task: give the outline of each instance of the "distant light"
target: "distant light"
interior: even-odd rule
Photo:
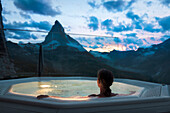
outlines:
[[[56,88],[57,88],[57,86],[53,86]]]
[[[41,88],[49,88],[51,86],[49,85],[40,85]]]

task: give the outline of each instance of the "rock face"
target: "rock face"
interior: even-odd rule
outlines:
[[[0,56],[7,56],[6,42],[5,36],[3,30],[2,31],[3,27],[2,18],[1,12],[2,14],[2,7],[0,2]]]
[[[0,77],[1,79],[4,78],[14,77],[15,76],[15,72],[13,63],[11,63],[11,60],[10,62],[9,57],[6,45],[6,41],[4,33],[2,29],[3,29],[2,17],[1,13],[2,11],[2,7],[0,2]]]
[[[72,47],[78,49],[78,51],[86,51],[79,43],[64,32],[64,29],[60,23],[56,20],[54,25],[52,27],[50,31],[46,37],[45,38],[44,42],[42,42],[43,46],[45,50],[53,50],[60,46],[64,46],[65,47],[67,46]]]

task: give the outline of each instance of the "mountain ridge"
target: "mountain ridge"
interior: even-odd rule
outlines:
[[[170,38],[159,44],[155,44],[150,47],[146,48],[140,48],[136,51],[133,50],[129,51],[118,51],[114,50],[109,53],[104,53],[110,58],[105,59],[105,57],[102,57],[103,61],[101,59],[101,62],[104,62],[114,68],[127,71],[135,72],[149,77],[150,76],[151,81],[156,82],[170,84],[170,75],[169,77],[170,69],[169,67],[170,63],[169,57],[170,53]],[[97,58],[100,59],[102,58]]]
[[[56,21],[42,43],[34,44],[29,43],[27,44],[15,44],[11,42],[8,42],[8,47],[10,55],[14,62],[16,69],[17,73],[22,73],[26,72],[35,73],[37,72],[38,52],[39,48],[39,44],[41,44],[43,48],[44,60],[44,74],[49,75],[50,73],[54,73],[56,75],[78,75],[85,76],[83,75],[90,76],[96,76],[98,70],[102,68],[105,68],[111,70],[115,75],[120,77],[125,75],[126,72],[128,77],[132,73],[115,69],[111,67],[104,63],[102,63],[98,60],[92,55],[88,52],[75,40],[64,32],[64,29],[61,24],[57,21]],[[53,36],[52,33],[56,33]],[[12,52],[15,51],[17,52]]]

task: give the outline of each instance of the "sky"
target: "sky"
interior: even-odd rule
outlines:
[[[126,51],[129,50],[136,50],[140,47],[144,48],[149,47],[154,44],[158,44],[164,41],[170,37],[170,0],[1,0],[3,9],[3,12],[2,10],[4,28],[10,28],[32,30],[49,31],[54,24],[57,19],[60,22],[64,28],[66,33],[70,34],[71,37],[78,41],[86,50],[90,50],[104,52],[108,52],[114,50]],[[18,43],[29,43],[27,42],[35,43],[42,42],[47,34],[48,33],[35,32],[5,31],[6,39]],[[77,35],[79,34],[87,34],[85,35]],[[71,35],[71,34],[78,34],[76,35]]]

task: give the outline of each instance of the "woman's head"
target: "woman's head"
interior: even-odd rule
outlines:
[[[98,75],[98,79],[97,82],[99,87],[101,88],[102,87],[107,87],[105,88],[109,87],[108,88],[112,85],[114,77],[112,72],[111,71],[104,69],[100,69],[102,70],[99,70],[97,74]]]

